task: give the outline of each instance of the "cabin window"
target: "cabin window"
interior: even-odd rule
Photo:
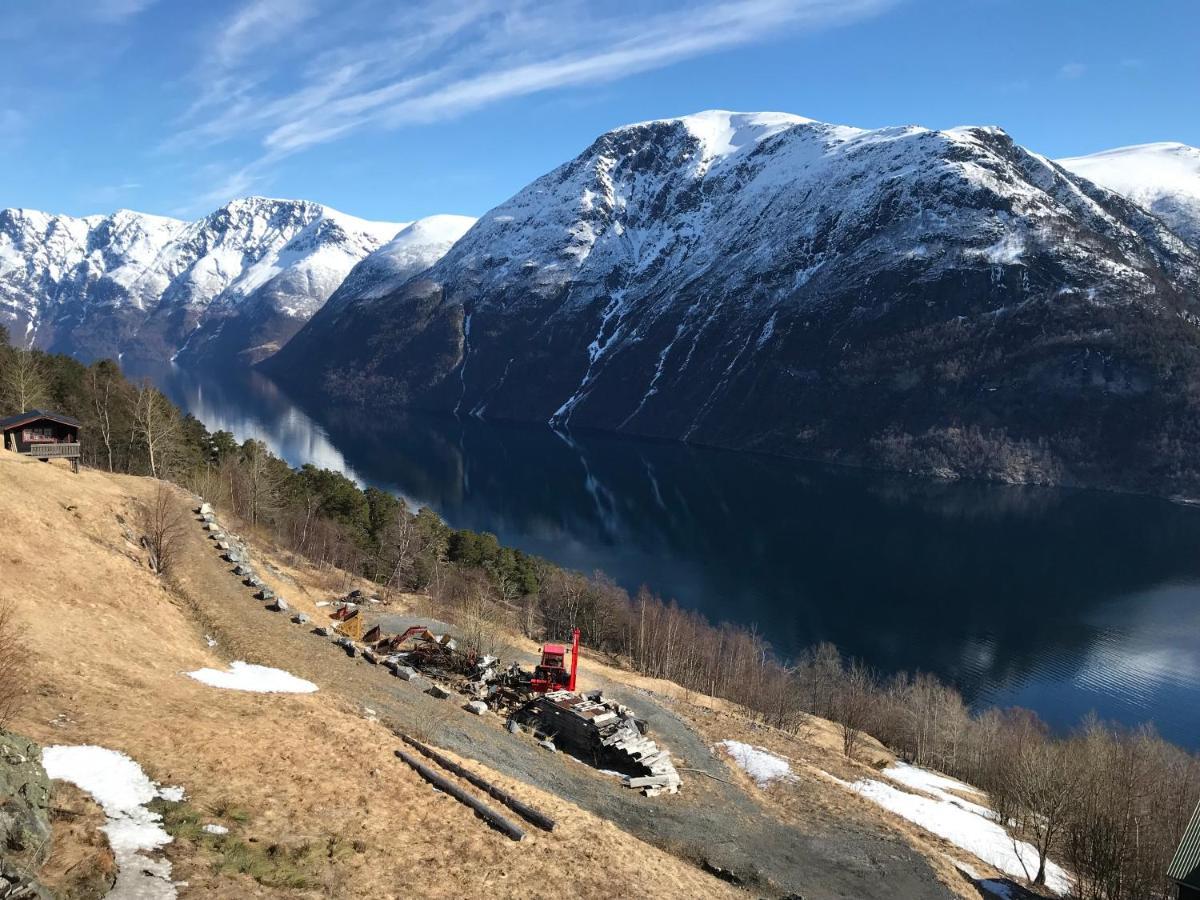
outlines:
[[[25,427],[23,440],[27,443],[48,442],[54,441],[54,436],[52,427],[48,426]]]

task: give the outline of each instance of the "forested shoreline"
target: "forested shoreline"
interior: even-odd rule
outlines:
[[[149,382],[131,383],[111,359],[86,365],[70,357],[14,348],[0,327],[0,415],[46,407],[81,419],[83,463],[91,468],[172,480],[240,517],[250,528],[316,564],[361,575],[386,589],[423,593],[483,651],[501,629],[512,628],[533,639],[561,638],[577,625],[585,645],[640,673],[676,682],[690,690],[740,703],[770,726],[799,732],[810,714],[828,718],[841,726],[844,753],[853,756],[868,733],[908,760],[954,775],[987,790],[1016,835],[1076,874],[1078,896],[1087,900],[1136,900],[1170,896],[1163,872],[1200,794],[1200,757],[1162,740],[1151,727],[1127,729],[1089,718],[1069,735],[1055,735],[1028,710],[970,710],[954,688],[927,674],[878,674],[825,643],[790,659],[777,658],[768,640],[750,628],[711,621],[643,588],[633,596],[602,573],[580,574],[500,544],[494,535],[453,529],[428,508],[413,510],[398,497],[374,487],[361,488],[343,474],[307,465],[293,469],[254,439],[239,443],[228,431],[209,433],[201,421],[183,413]]]

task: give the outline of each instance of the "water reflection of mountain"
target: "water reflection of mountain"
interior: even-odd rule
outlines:
[[[1174,738],[1195,744],[1200,718],[1200,510],[1125,495],[926,481],[678,445],[416,414],[379,424],[347,410],[322,411],[323,432],[267,380],[255,375],[246,384],[217,387],[208,378],[184,388],[183,401],[210,426],[261,434],[289,460],[339,467],[433,507],[456,526],[493,531],[504,541],[578,569],[602,569],[631,589],[643,583],[718,620],[756,623],[784,654],[825,638],[887,670],[924,668],[954,679],[969,696],[1032,705],[1054,721],[1072,721],[1090,708],[1130,722],[1152,717]]]
[[[322,428],[306,415],[282,393],[275,383],[253,371],[219,372],[200,372],[173,366],[154,366],[144,364],[133,367],[125,366],[128,376],[136,378],[149,377],[177,404],[205,424],[209,431],[227,430],[240,441],[252,438],[263,440],[273,452],[294,466],[309,462],[318,466],[342,471],[353,477],[357,476]]]

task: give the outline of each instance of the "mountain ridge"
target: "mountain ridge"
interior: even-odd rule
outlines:
[[[1188,392],[1200,280],[1197,253],[1142,207],[1019,145],[995,125],[935,131],[914,125],[867,130],[778,115],[712,111],[616,128],[488,213],[437,263],[382,299],[351,301],[306,326],[291,347],[322,346],[324,358],[301,365],[287,346],[263,367],[318,400],[392,406],[599,429],[949,475],[1080,483],[1106,481],[1108,464],[1074,449],[1109,428],[1123,449],[1113,456],[1143,459],[1148,450],[1120,437],[1128,418],[1175,422],[1186,412],[1188,441],[1194,428]],[[1082,400],[1104,414],[1090,427],[1069,412]],[[1134,416],[1130,396],[1160,409]],[[1043,394],[1045,409],[1029,408]]]
[[[1157,215],[1182,238],[1195,247],[1200,247],[1200,149],[1179,142],[1165,141],[1114,148],[1088,155],[1059,159],[1059,164],[1138,203]]]
[[[234,200],[194,222],[126,210],[77,218],[24,209],[0,209],[0,315],[18,340],[88,359],[126,356],[152,362],[255,362],[288,340],[340,285],[352,268],[414,223],[368,221],[315,202],[251,196]]]

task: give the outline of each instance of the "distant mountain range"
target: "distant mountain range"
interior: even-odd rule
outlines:
[[[318,310],[358,263],[381,251],[372,271],[395,278],[428,268],[473,221],[462,217],[439,217],[414,223],[365,221],[312,202],[251,197],[234,201],[198,221],[188,222],[122,210],[108,216],[77,218],[16,209],[0,210],[0,318],[16,339],[88,359],[107,356],[159,361],[253,363],[276,351]],[[387,249],[400,244],[399,254]]]
[[[1200,151],[1180,144],[1152,144],[1055,162],[1025,148],[995,127],[858,129],[785,114],[710,112],[616,128],[478,220],[438,215],[406,227],[360,222],[311,204],[250,198],[191,225],[126,213],[53,229],[41,214],[0,212],[0,301],[38,343],[92,356],[137,341],[149,355],[252,361],[311,400],[383,410],[404,407],[685,440],[932,474],[1195,492],[1200,486],[1200,239]],[[208,249],[218,238],[184,240],[184,232],[236,234],[234,257]],[[110,246],[120,243],[153,275],[133,279]],[[242,223],[232,228],[205,224],[216,218]]]

